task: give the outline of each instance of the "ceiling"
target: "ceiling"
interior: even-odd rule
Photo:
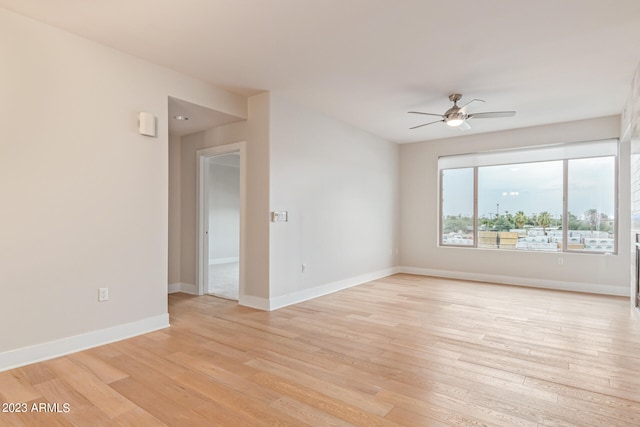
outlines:
[[[170,134],[182,136],[191,134],[215,127],[242,120],[241,118],[175,98],[169,97],[168,101],[169,129]]]
[[[451,106],[446,96],[455,92],[464,94],[462,102],[479,97],[487,102],[471,104],[468,112],[517,110],[514,118],[471,120],[470,134],[619,114],[627,98],[634,71],[640,59],[640,1],[636,0],[396,0],[0,0],[0,6],[40,20],[112,47],[244,95],[251,95],[267,90],[386,139],[400,143],[459,136],[460,131],[440,123],[413,130],[407,128],[426,122],[422,117],[406,113],[412,110],[442,113]]]

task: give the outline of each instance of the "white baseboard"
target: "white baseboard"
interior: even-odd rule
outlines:
[[[240,305],[261,310],[266,311],[270,311],[270,306],[269,299],[265,298],[257,297],[249,295],[240,295],[238,303]]]
[[[371,281],[392,275],[398,272],[397,268],[389,268],[374,272],[341,280],[316,287],[299,291],[270,299],[270,309],[273,310],[332,293],[355,286]]]
[[[239,262],[240,257],[229,257],[225,258],[213,258],[209,259],[209,265],[226,264],[226,263]]]
[[[299,291],[281,296],[268,299],[250,296],[240,296],[240,302],[241,305],[268,311],[274,310],[335,292],[374,280],[389,276],[398,272],[397,268],[389,268],[374,272],[341,280],[316,287]]]
[[[197,286],[194,284],[185,283],[179,282],[179,283],[168,284],[168,292],[169,294],[178,292],[182,292],[190,294],[197,295]]]
[[[106,344],[169,327],[169,314],[165,314],[99,330],[44,343],[0,353],[0,372],[34,363],[43,361]]]
[[[446,278],[495,283],[549,289],[589,293],[629,297],[629,290],[625,287],[618,287],[604,284],[536,279],[532,278],[511,276],[462,272],[443,270],[412,267],[404,266],[399,266],[398,272],[403,273]]]

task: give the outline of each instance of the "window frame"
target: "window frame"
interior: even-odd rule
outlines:
[[[603,152],[602,154],[592,153],[582,156],[573,155],[569,157],[551,159],[547,160],[562,160],[563,167],[562,222],[562,245],[558,251],[535,251],[537,252],[552,253],[556,252],[565,253],[608,255],[617,255],[619,250],[619,172],[620,146],[618,137],[609,139],[579,143],[554,144],[553,146],[540,146],[526,147],[510,150],[499,150],[487,153],[510,153],[515,154],[552,147],[597,143],[610,143],[615,145],[613,152]],[[614,217],[612,234],[614,241],[613,252],[605,252],[586,250],[568,249],[569,205],[569,160],[599,158],[614,157],[614,175],[613,196],[614,200],[613,213]],[[484,156],[484,153],[470,153],[466,154],[439,157],[438,162],[438,214],[438,247],[498,250],[505,250],[514,251],[510,249],[493,249],[479,247],[478,186],[478,171],[479,167],[494,166],[490,163],[484,164],[470,164],[466,166],[459,162],[453,167],[441,167],[441,158],[469,157],[473,163],[475,156]],[[444,213],[444,171],[454,169],[464,169],[473,168],[473,245],[447,244],[443,243]],[[519,161],[511,163],[500,162],[494,165],[523,164],[538,163],[546,160]],[[533,252],[530,250],[520,249],[519,252]]]
[[[444,181],[443,177],[445,169],[439,169],[439,217],[438,224],[439,244],[446,247],[454,247],[475,248],[477,245],[477,214],[478,210],[477,203],[477,168],[461,167],[457,168],[451,168],[447,170],[458,169],[473,169],[473,210],[472,214],[473,218],[473,245],[449,244],[443,245],[442,242],[444,227],[443,215],[444,199],[444,194],[443,189]]]

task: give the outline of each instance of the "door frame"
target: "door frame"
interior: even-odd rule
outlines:
[[[208,208],[209,180],[208,181],[209,170],[208,159],[221,155],[235,153],[239,153],[240,159],[240,222],[239,251],[240,255],[239,266],[239,302],[244,293],[246,234],[246,141],[242,141],[233,143],[197,150],[197,217],[197,246],[196,250],[197,266],[197,295],[204,295],[208,285],[208,269],[209,265],[208,242],[209,215]]]

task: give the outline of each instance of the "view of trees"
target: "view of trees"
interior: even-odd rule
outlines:
[[[562,217],[553,215],[546,211],[529,215],[526,214],[522,211],[518,211],[513,215],[507,212],[489,217],[483,216],[479,218],[479,226],[481,230],[506,231],[513,229],[523,229],[529,227],[541,227],[546,233],[546,229],[552,226],[562,229]],[[568,226],[569,230],[580,230],[613,232],[613,221],[605,214],[600,212],[596,209],[588,209],[580,219],[575,214],[569,213],[569,217]],[[443,230],[445,234],[450,233],[469,232],[473,231],[473,220],[470,216],[456,215],[449,215],[444,219]]]

